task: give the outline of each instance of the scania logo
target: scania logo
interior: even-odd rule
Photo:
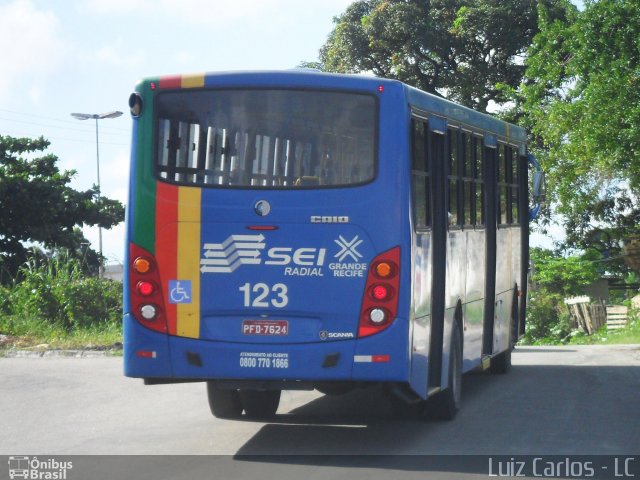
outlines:
[[[323,330],[319,332],[319,337],[321,340],[334,339],[341,339],[354,338],[354,334],[351,332],[329,332],[325,330]]]

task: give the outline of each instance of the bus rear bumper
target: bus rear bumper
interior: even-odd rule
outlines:
[[[124,376],[139,378],[170,376],[172,371],[171,358],[169,350],[169,337],[161,333],[155,332],[139,324],[132,314],[125,314],[123,321],[123,336]]]
[[[133,317],[126,315],[124,351],[125,375],[138,378],[238,380],[319,381],[409,382],[410,368],[406,321],[397,318],[394,324],[381,333],[361,339],[327,340],[314,343],[287,344],[283,343],[238,343],[211,341],[171,336],[151,331],[137,323]]]

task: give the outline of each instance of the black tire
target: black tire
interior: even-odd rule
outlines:
[[[281,390],[268,390],[264,391],[258,390],[240,390],[239,393],[240,399],[245,412],[248,417],[256,419],[263,419],[273,417],[277,410],[279,405],[281,394]]]
[[[454,418],[459,410],[461,401],[463,349],[462,335],[457,321],[455,321],[451,338],[451,346],[449,360],[449,376],[448,387],[431,398],[427,402],[427,406],[425,410],[427,417],[431,419],[448,421]]]
[[[237,418],[241,416],[243,408],[238,391],[234,389],[219,389],[215,381],[207,381],[207,389],[209,406],[212,414],[218,418]]]

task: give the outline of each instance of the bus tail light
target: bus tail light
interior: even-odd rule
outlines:
[[[389,326],[397,314],[398,306],[398,297],[400,277],[399,267],[400,263],[400,247],[396,247],[377,256],[372,262],[368,273],[359,320],[358,337],[364,337],[380,332]]]
[[[139,294],[145,297],[149,297],[150,296],[154,293],[155,289],[155,288],[152,282],[146,281],[140,281],[136,286],[136,288]]]
[[[146,327],[159,332],[166,333],[167,329],[166,315],[163,308],[164,302],[161,291],[158,287],[161,283],[156,261],[153,255],[141,247],[131,243],[129,253],[132,260],[129,269],[129,288],[133,316]]]
[[[394,267],[390,262],[386,261],[380,261],[375,263],[375,267],[374,273],[377,277],[382,279],[389,278],[394,275]]]
[[[380,325],[384,323],[388,318],[388,314],[383,309],[379,308],[372,308],[369,313],[369,321],[375,325]]]
[[[138,273],[143,274],[148,273],[151,269],[151,261],[143,256],[138,256],[133,262],[133,269]]]

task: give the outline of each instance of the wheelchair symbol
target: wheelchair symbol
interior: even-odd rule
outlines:
[[[191,280],[170,280],[169,283],[169,303],[174,304],[187,303],[191,303]]]

